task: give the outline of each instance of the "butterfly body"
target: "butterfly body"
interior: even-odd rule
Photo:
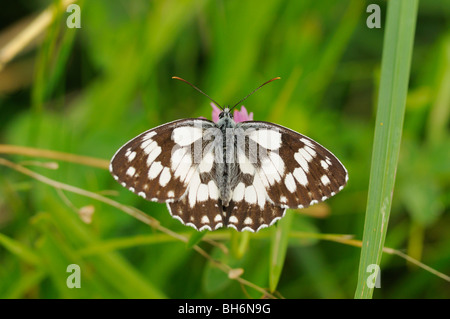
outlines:
[[[234,130],[236,126],[229,108],[225,108],[224,111],[219,114],[219,120],[217,123],[217,127],[220,131],[221,138],[217,139],[215,148],[216,150],[220,148],[220,141],[221,139],[223,151],[221,160],[216,160],[216,182],[217,180],[221,201],[223,206],[227,207],[231,199],[232,191],[232,181],[234,181],[237,173],[234,160],[230,160],[231,156],[233,156],[235,147],[234,138]]]

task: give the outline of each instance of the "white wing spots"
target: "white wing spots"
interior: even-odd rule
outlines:
[[[161,147],[157,146],[152,150],[148,156],[147,161],[147,166],[150,166],[156,158],[160,155],[162,151]]]
[[[198,173],[193,176],[189,185],[189,189],[188,198],[190,207],[192,208],[195,206],[197,197],[197,192],[199,187],[201,183],[200,177]]]
[[[222,221],[222,216],[219,214],[217,214],[214,218],[214,222],[217,222]]]
[[[270,184],[266,176],[262,170],[263,169],[259,169],[258,172],[258,174],[262,183],[263,183],[264,187],[267,188],[271,185]]]
[[[113,175],[113,177],[117,182],[118,180],[119,179],[117,175]]]
[[[309,205],[311,206],[318,203],[318,201],[316,200],[312,200]]]
[[[149,139],[141,144],[141,148],[142,148],[144,153],[148,155],[149,154],[159,145],[156,142],[151,139]]]
[[[283,203],[287,203],[287,198],[284,196],[280,196],[280,202]]]
[[[202,231],[207,230],[212,231],[211,227],[209,225],[205,225],[201,227],[197,230],[201,232]],[[195,226],[194,228],[196,228]]]
[[[230,215],[229,222],[230,223],[237,224],[238,222],[238,220],[236,216],[232,215],[231,217]]]
[[[255,130],[250,133],[249,134],[249,138],[256,142],[257,143],[261,146],[269,150],[275,150],[280,148],[282,142],[281,139],[281,134],[280,132],[276,130],[264,129],[258,129],[260,130]]]
[[[298,182],[302,185],[305,186],[308,184],[308,180],[306,175],[302,168],[297,168],[293,170],[293,175]]]
[[[192,176],[196,171],[196,168],[193,166],[191,166],[185,178],[182,180],[183,182],[190,181],[190,180]]]
[[[238,154],[238,160],[239,166],[242,172],[242,173],[247,174],[253,175],[255,170],[255,168],[254,166],[246,156],[244,152],[242,151],[241,150]]]
[[[186,153],[185,149],[183,148],[179,148],[173,152],[171,156],[171,167],[174,172],[179,165]]]
[[[254,223],[253,222],[252,218],[248,217],[246,217],[244,221],[245,226],[246,225],[250,225]]]
[[[286,212],[286,211],[284,208],[282,215],[273,219],[270,223],[269,226],[271,226],[276,222],[285,216]],[[261,229],[261,226],[260,227]]]
[[[155,142],[151,139],[149,140],[143,139],[143,141],[140,145],[140,146],[143,150],[153,142]]]
[[[298,153],[300,153],[300,154],[308,163],[312,161],[313,159],[313,157],[307,152],[306,147],[308,146],[306,146],[304,147],[300,149],[299,149]]]
[[[133,187],[129,187],[129,190],[134,193],[135,192],[135,188]]]
[[[145,199],[146,198],[146,194],[143,192],[139,192],[138,195],[143,198]]]
[[[261,225],[260,225],[256,231],[257,232],[262,229],[265,228],[269,227],[268,226],[267,224],[263,224]]]
[[[174,129],[172,133],[172,140],[177,144],[181,146],[185,146],[190,145],[199,139],[203,137],[203,131],[201,127],[183,126],[185,127],[179,127]]]
[[[247,226],[241,229],[243,230],[240,231],[246,231],[255,232],[255,230],[249,226]]]
[[[235,188],[233,192],[233,201],[237,202],[242,200],[244,198],[245,188],[245,184],[241,182],[235,187]]]
[[[163,166],[162,166],[160,161],[156,161],[158,162],[153,162],[153,163],[150,168],[148,172],[148,178],[151,179],[155,179],[163,169]]]
[[[127,169],[126,174],[127,175],[131,177],[133,177],[136,171],[136,169],[132,166],[131,166]]]
[[[330,184],[330,180],[327,175],[323,175],[320,179],[321,179],[322,184],[326,186],[326,185]]]
[[[209,224],[210,222],[210,221],[207,215],[203,215],[201,219],[201,223],[204,224]]]
[[[198,167],[200,172],[202,173],[206,172],[210,172],[212,168],[214,161],[214,156],[212,152],[208,152],[203,158]]]
[[[300,151],[303,149],[301,149],[296,153],[295,152],[294,157],[295,159],[306,173],[310,172],[309,171],[309,168],[307,160],[305,158]]]
[[[169,198],[173,198],[174,196],[174,191],[170,190],[172,191],[168,191],[167,195]]]
[[[308,146],[304,146],[304,149],[313,157],[315,157],[317,155],[315,151],[310,147]]]
[[[321,201],[325,201],[328,197],[327,196],[323,196],[321,199]]]
[[[202,202],[207,200],[209,196],[208,191],[208,186],[206,184],[202,184],[198,187],[197,194],[197,201]]]
[[[300,137],[300,141],[306,145],[312,148],[314,148],[315,147],[313,143],[307,139],[302,137],[301,139]]]
[[[130,153],[127,157],[128,161],[130,162],[134,160],[136,156],[136,152],[134,151]]]
[[[276,182],[280,182],[281,178],[277,170],[277,169],[269,157],[267,157],[262,161],[261,165],[261,169],[263,170],[266,177],[270,185],[272,185]]]
[[[181,179],[179,180],[184,180],[186,177],[191,167],[192,163],[192,159],[190,154],[189,153],[185,153],[185,155],[182,159],[176,170],[174,174],[175,177],[179,177]]]
[[[217,200],[219,196],[219,194],[217,186],[213,180],[210,180],[208,184],[208,188],[209,196],[212,200]]]
[[[329,164],[327,164],[327,162],[323,160],[321,160],[320,163],[323,169],[327,170],[329,166]]]
[[[325,159],[325,160],[328,165],[332,165],[330,158],[326,156]]]
[[[150,139],[157,134],[155,131],[151,131],[153,132],[150,132],[146,134],[143,136],[142,140],[146,140]]]
[[[171,178],[171,174],[169,168],[165,167],[162,171],[159,180],[159,184],[162,186],[160,187],[165,187],[167,185]]]
[[[249,185],[251,186],[246,187],[245,192],[245,201],[251,204],[255,204],[257,201],[257,197],[255,189],[253,185]]]
[[[285,166],[284,162],[277,152],[270,152],[269,155],[269,157],[273,164],[280,176],[283,176],[285,168]]]
[[[291,193],[294,193],[296,190],[296,184],[294,179],[292,173],[288,173],[290,174],[287,174],[284,181],[287,188]]]
[[[266,201],[266,191],[264,186],[258,174],[254,175],[253,186],[254,187],[256,192],[258,205],[263,209],[265,205]]]

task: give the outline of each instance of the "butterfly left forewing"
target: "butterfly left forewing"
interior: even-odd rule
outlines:
[[[116,180],[131,191],[148,200],[162,202],[173,202],[178,200],[186,193],[190,181],[197,165],[193,153],[195,143],[202,143],[203,131],[215,126],[213,122],[201,119],[184,119],[165,124],[145,132],[128,142],[116,152],[110,163],[110,172]]]

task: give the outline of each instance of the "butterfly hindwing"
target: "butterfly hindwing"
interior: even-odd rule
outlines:
[[[187,225],[195,228],[200,231],[207,229],[214,230],[223,226],[225,222],[221,201],[219,197],[219,191],[216,180],[214,149],[211,144],[207,144],[203,149],[203,154],[198,165],[194,166],[194,170],[188,184],[186,193],[177,201],[171,202],[167,204],[169,210],[172,216]]]

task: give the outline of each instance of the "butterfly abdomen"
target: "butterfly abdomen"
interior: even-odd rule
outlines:
[[[221,163],[217,163],[218,169],[217,179],[220,196],[223,206],[227,207],[231,201],[232,195],[232,188],[231,181],[234,177],[235,171],[235,163],[234,159],[235,155],[235,145],[234,130],[236,125],[230,113],[226,110],[220,114],[220,119],[217,124],[217,125],[221,133],[221,139],[218,139],[216,146],[221,142],[222,146]]]

